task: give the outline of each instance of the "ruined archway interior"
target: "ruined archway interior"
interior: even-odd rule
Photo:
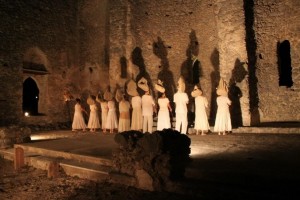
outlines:
[[[36,83],[33,79],[29,77],[29,78],[26,79],[23,84],[23,102],[22,106],[23,110],[23,113],[27,113],[30,115],[38,115],[38,110],[39,94],[39,90]]]

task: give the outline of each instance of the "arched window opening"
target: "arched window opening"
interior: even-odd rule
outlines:
[[[30,115],[38,115],[38,110],[39,94],[39,90],[36,83],[33,79],[29,77],[29,78],[26,79],[23,84],[23,102],[22,106],[24,114],[26,112],[30,113],[28,114]]]
[[[291,58],[290,51],[290,42],[287,40],[284,41],[278,44],[278,62],[279,80],[279,86],[285,86],[290,87],[293,85],[292,74]]]

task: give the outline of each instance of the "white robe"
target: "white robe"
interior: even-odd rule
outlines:
[[[197,130],[209,130],[209,124],[207,116],[206,109],[208,106],[208,102],[206,97],[201,96],[197,96],[195,99],[195,105],[196,109],[195,114],[195,122],[194,129]]]
[[[99,119],[98,110],[98,109],[96,104],[92,104],[94,105],[90,105],[90,114],[88,124],[88,128],[93,129],[102,127],[100,125]]]
[[[73,119],[72,128],[73,129],[85,129],[86,127],[86,126],[83,116],[82,111],[82,109],[81,105],[77,103],[75,106],[75,110]]]
[[[113,129],[118,128],[118,120],[116,115],[115,102],[113,101],[108,101],[108,112],[106,124],[106,129]]]
[[[131,129],[132,130],[142,130],[143,126],[142,106],[142,100],[140,96],[134,96],[136,97],[132,97],[131,104],[133,109],[132,112]]]
[[[130,131],[128,130],[130,130],[130,112],[129,114],[130,105],[128,101],[122,100],[119,104],[119,108],[120,116],[119,121],[118,132]]]
[[[169,102],[169,99],[167,98],[159,98],[158,101],[159,108],[157,124],[157,130],[161,130],[171,128],[169,112],[168,106]]]
[[[106,129],[106,124],[108,112],[108,106],[106,101],[104,101],[100,103],[101,107],[101,115],[102,129]]]
[[[229,105],[231,105],[231,102],[227,96],[221,96],[217,97],[217,103],[218,107],[216,117],[214,128],[214,131],[217,132],[231,131],[232,129],[230,113],[229,109]]]

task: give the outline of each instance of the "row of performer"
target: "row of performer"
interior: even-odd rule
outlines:
[[[87,99],[90,109],[89,119],[87,125],[84,120],[83,113],[87,113],[82,107],[80,99],[76,99],[75,109],[72,126],[73,131],[80,129],[85,130],[88,128],[92,133],[98,129],[102,129],[104,133],[108,130],[112,134],[116,128],[119,132],[135,130],[152,133],[153,121],[153,114],[156,113],[156,104],[150,92],[147,80],[142,77],[137,83],[133,80],[128,81],[126,91],[131,97],[130,103],[121,90],[118,88],[114,97],[108,88],[103,95],[98,94],[96,97],[91,95]],[[221,78],[217,90],[217,111],[214,128],[214,132],[216,132],[220,135],[224,135],[232,130],[229,108],[231,102],[228,97],[228,88],[226,82]],[[187,106],[189,99],[187,93],[185,93],[185,84],[184,80],[181,76],[178,81],[177,91],[174,95],[173,100],[175,104],[175,129],[185,135],[188,127]],[[207,98],[203,96],[200,88],[196,84],[190,96],[195,97],[195,119],[194,128],[197,134],[205,135],[210,128],[206,111],[208,106]],[[172,110],[169,99],[165,96],[165,87],[159,79],[154,88],[159,92],[160,96],[157,102],[158,106],[157,121],[157,130],[169,129],[171,126],[170,114]],[[119,118],[117,118],[115,99],[118,102]],[[141,88],[144,92],[141,98],[137,90],[137,87]],[[99,109],[101,112],[101,119],[102,127],[100,124]],[[100,103],[100,109],[98,107],[96,102]],[[132,113],[130,117],[130,109],[132,109]]]

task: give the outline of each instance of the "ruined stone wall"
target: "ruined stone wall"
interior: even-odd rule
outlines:
[[[87,82],[85,86],[83,82],[80,90],[88,90],[88,92],[96,95],[99,90],[103,92],[109,83],[108,78],[108,62],[109,32],[108,22],[109,18],[108,5],[108,0],[85,0],[78,6],[79,12],[79,33],[80,63],[80,67],[85,73],[88,78],[82,80]]]
[[[257,71],[259,101],[260,117],[260,122],[279,121],[299,121],[300,117],[300,102],[299,104],[300,96],[300,58],[300,43],[299,39],[300,21],[300,1],[296,0],[255,0],[254,5],[255,27],[254,27],[257,45]],[[293,87],[279,86],[278,58],[277,49],[278,42],[282,42],[287,39],[290,43]]]
[[[44,121],[49,123],[60,121],[66,121],[65,109],[62,95],[65,81],[63,75],[65,70],[75,66],[77,62],[75,58],[77,54],[76,15],[77,11],[76,4],[72,1],[29,1],[19,0],[15,1],[1,0],[0,24],[1,30],[0,38],[1,42],[0,44],[1,76],[6,77],[1,80],[1,124],[23,122],[27,120],[22,113],[22,85],[25,77],[34,77],[37,73],[27,74],[23,74],[23,62],[30,62],[39,65],[43,65],[49,74],[39,76],[49,76],[46,78],[36,79],[37,85],[41,85],[40,91],[43,99],[42,112],[46,115],[41,117],[31,118],[34,122]]]
[[[111,55],[110,65],[111,77],[111,83],[124,83],[126,79],[120,79],[120,64],[118,59],[123,56],[127,58],[129,76],[133,75],[134,79],[142,76],[149,77],[151,83],[155,83],[158,78],[162,78],[167,88],[167,96],[172,100],[173,94],[176,90],[177,81],[180,75],[183,75],[186,80],[188,94],[193,86],[188,79],[190,79],[190,65],[191,53],[196,54],[200,62],[200,84],[205,96],[208,97],[210,104],[209,115],[211,123],[214,123],[216,111],[216,96],[215,89],[217,86],[220,76],[226,80],[230,88],[231,98],[233,101],[233,108],[232,112],[234,125],[238,126],[250,124],[247,54],[245,40],[245,22],[243,2],[238,0],[234,1],[225,1],[221,0],[211,1],[188,1],[137,1],[139,2],[116,1],[112,4],[110,25]],[[137,48],[141,53],[140,63],[134,61],[132,57],[135,53]],[[189,110],[193,110],[191,104]]]
[[[167,95],[171,101],[176,90],[177,80],[181,74],[185,76],[187,84],[187,92],[190,92],[191,87],[189,74],[191,59],[191,53],[196,54],[200,62],[200,71],[201,69],[200,81],[201,87],[205,96],[210,100],[215,101],[211,99],[211,93],[216,89],[218,78],[218,59],[217,28],[214,10],[216,6],[209,0],[196,1],[194,0],[170,0],[160,1],[156,0],[152,1],[147,0],[137,1],[114,0],[110,1],[111,5],[110,14],[110,80],[112,85],[119,84],[123,85],[130,77],[140,79],[143,75],[150,81],[151,87],[156,82],[158,78],[162,79],[166,87]],[[125,57],[127,62],[127,77],[121,78],[121,69],[120,58]]]
[[[84,105],[89,110],[85,100],[89,94],[96,94],[100,91],[104,91],[108,83],[108,62],[107,53],[108,40],[106,36],[107,24],[107,1],[75,1],[71,0],[65,1],[61,1],[57,0],[51,1],[40,0],[36,1],[30,1],[21,0],[13,1],[1,0],[0,25],[1,29],[0,42],[1,78],[1,87],[4,88],[0,93],[1,124],[13,123],[40,124],[63,122],[70,121],[72,117],[74,102],[66,104],[63,97],[64,92],[69,91],[74,98],[80,97],[83,101]],[[35,81],[39,90],[39,116],[24,117],[22,111],[23,81],[30,77]],[[31,66],[43,66],[42,73],[36,71],[35,67],[30,69],[23,73],[24,63],[30,64]]]
[[[215,11],[217,24],[220,61],[219,65],[220,69],[220,77],[224,79],[227,83],[229,88],[229,97],[232,101],[231,110],[232,121],[234,126],[242,126],[240,125],[249,126],[250,124],[249,96],[248,81],[248,60],[246,48],[245,16],[244,11],[243,2],[239,0],[223,1],[225,0],[216,0],[216,9]]]

